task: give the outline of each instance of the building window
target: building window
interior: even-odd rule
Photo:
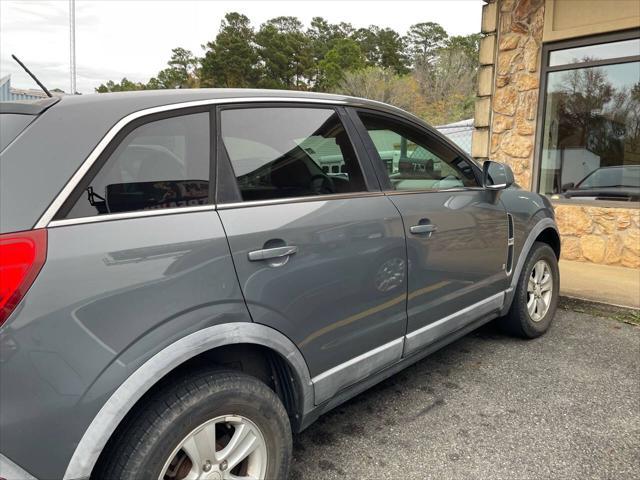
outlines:
[[[605,41],[572,41],[545,47],[546,77],[543,104],[544,118],[539,181],[539,191],[554,198],[571,201],[604,200],[640,201],[640,38],[619,38],[610,37]]]

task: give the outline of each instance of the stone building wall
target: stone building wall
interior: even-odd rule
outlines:
[[[613,208],[593,206],[555,205],[556,220],[561,233],[562,249],[562,259],[584,261],[601,264],[615,265],[633,268],[640,268],[640,209]]]
[[[540,82],[542,41],[545,28],[545,8],[550,6],[549,0],[485,0],[483,11],[479,80],[474,120],[475,128],[471,154],[480,161],[489,159],[509,164],[513,170],[517,183],[526,189],[532,189],[536,126]],[[597,205],[571,205],[563,203],[554,206],[562,241],[562,259],[636,268],[640,268],[640,210],[636,208],[604,207]]]
[[[525,188],[531,187],[535,134],[540,77],[540,55],[544,22],[544,0],[505,0],[499,3],[499,15],[495,72],[495,86],[493,97],[489,155],[491,159],[509,164],[513,170],[517,183]]]

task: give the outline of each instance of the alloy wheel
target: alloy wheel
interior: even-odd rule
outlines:
[[[240,416],[220,416],[206,422],[195,429],[181,441],[168,458],[159,476],[159,480],[260,480],[265,478],[267,466],[267,451],[265,439],[257,426],[247,418]]]
[[[550,307],[553,294],[553,280],[552,271],[548,263],[544,260],[538,260],[532,269],[531,274],[528,280],[527,291],[527,307],[530,317],[534,322],[538,322],[544,318]]]

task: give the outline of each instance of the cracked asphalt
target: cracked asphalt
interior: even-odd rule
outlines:
[[[294,439],[294,458],[290,479],[510,479],[635,479],[640,471],[640,328],[612,319],[558,309],[552,329],[543,338],[527,341],[507,337],[490,324],[448,346],[333,410]]]

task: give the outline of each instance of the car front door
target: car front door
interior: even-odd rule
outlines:
[[[218,210],[227,235],[243,293],[253,320],[277,329],[294,341],[306,359],[314,382],[317,403],[321,403],[343,388],[400,359],[406,325],[406,247],[401,217],[393,204],[381,191],[369,164],[360,161],[343,125],[344,112],[330,106],[306,106],[297,104],[227,106],[219,108],[218,167]]]
[[[407,239],[408,261],[408,324],[405,355],[427,346],[441,338],[468,325],[478,318],[496,311],[502,304],[504,291],[507,286],[508,220],[506,212],[499,199],[499,192],[481,189],[478,172],[468,159],[433,133],[422,127],[396,117],[364,111],[351,111],[350,115],[361,132],[367,149],[377,164],[377,171],[386,193],[402,215]]]

